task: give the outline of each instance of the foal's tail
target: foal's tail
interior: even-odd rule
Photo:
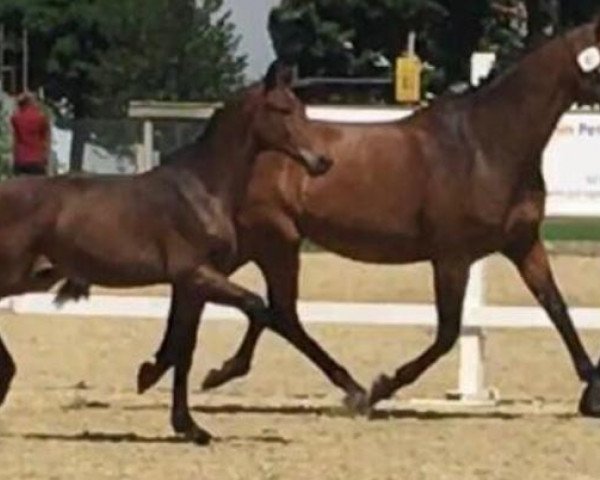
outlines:
[[[72,300],[77,301],[88,298],[90,291],[90,285],[86,283],[71,279],[66,279],[61,285],[58,290],[54,300],[54,304],[59,307]]]

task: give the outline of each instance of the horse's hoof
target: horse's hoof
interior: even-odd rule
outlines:
[[[201,386],[202,390],[209,390],[217,388],[227,382],[230,379],[224,374],[223,370],[217,369],[211,369],[206,376],[203,381]]]
[[[159,369],[157,365],[149,362],[144,362],[140,367],[138,371],[137,378],[137,390],[138,394],[142,394],[150,388],[156,384],[163,374],[162,369]]]
[[[393,380],[386,375],[380,375],[373,383],[370,391],[368,403],[370,407],[374,406],[377,403],[382,400],[390,397],[393,393]]]
[[[369,397],[365,391],[361,389],[362,390],[357,390],[346,395],[344,399],[344,404],[347,409],[353,414],[360,415],[369,415],[371,407],[369,403]]]
[[[593,378],[586,387],[579,402],[579,412],[584,416],[600,418],[600,378]]]

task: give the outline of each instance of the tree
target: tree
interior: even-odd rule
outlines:
[[[414,30],[417,34],[417,54],[433,68],[425,73],[425,88],[434,93],[439,93],[456,83],[467,83],[469,79],[471,53],[478,49],[491,50],[498,54],[500,68],[514,60],[528,44],[533,44],[552,30],[570,26],[589,20],[600,5],[600,0],[352,0],[319,0],[312,2],[297,0],[283,0],[280,6],[272,11],[269,27],[274,46],[279,55],[298,64],[300,76],[390,76],[395,57],[405,49],[407,31]]]
[[[272,11],[269,21],[269,29],[277,55],[298,65],[300,74],[304,76],[362,76],[366,75],[379,76],[387,74],[390,70],[381,67],[381,56],[390,60],[394,58],[405,49],[408,32],[413,29],[422,34],[431,22],[440,21],[446,13],[438,2],[427,0],[379,0],[368,2],[361,0],[348,0],[344,1],[326,0],[307,2],[300,0],[283,0],[280,6]]]
[[[182,100],[218,100],[240,86],[243,80],[242,72],[245,66],[245,58],[235,54],[239,43],[228,12],[221,12],[223,0],[205,0],[197,5],[195,1],[181,0],[103,0],[104,15],[101,24],[110,46],[99,53],[96,64],[91,68],[93,91],[89,97],[94,116],[123,116],[129,99]]]
[[[4,0],[0,6],[0,21],[14,25],[24,25],[31,32],[32,87],[43,87],[60,120],[72,121],[74,135],[71,153],[71,167],[76,170],[81,168],[84,144],[88,136],[87,118],[102,116],[124,116],[128,100],[135,98],[152,98],[176,100],[215,98],[238,86],[241,82],[244,59],[236,54],[237,40],[227,12],[221,12],[222,0]]]
[[[579,24],[589,20],[597,13],[600,7],[600,0],[560,0],[559,5],[559,12],[561,25],[566,27]]]

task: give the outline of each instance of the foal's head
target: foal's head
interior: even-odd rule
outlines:
[[[262,83],[254,89],[251,101],[252,112],[251,129],[257,140],[261,150],[275,150],[284,153],[304,166],[311,175],[319,175],[327,172],[333,163],[331,159],[314,151],[309,133],[309,123],[303,103],[298,99],[291,89],[292,73],[290,68],[277,61],[270,66]]]
[[[596,103],[600,102],[600,19],[599,19],[574,29],[565,34],[565,39],[571,55],[573,64],[576,64],[575,101],[583,103]]]

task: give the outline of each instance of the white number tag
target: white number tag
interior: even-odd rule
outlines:
[[[582,72],[586,73],[590,73],[600,67],[600,49],[594,46],[585,49],[579,54],[577,58],[577,62]]]

